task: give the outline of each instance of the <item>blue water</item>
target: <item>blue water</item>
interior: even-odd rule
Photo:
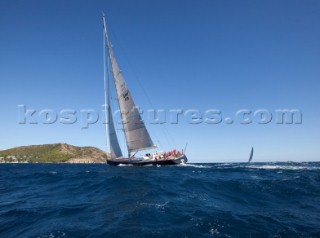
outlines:
[[[245,164],[204,164],[164,167],[112,167],[105,165],[47,164],[0,164],[0,237],[150,237],[301,237],[320,237],[320,163],[254,163],[249,165]]]

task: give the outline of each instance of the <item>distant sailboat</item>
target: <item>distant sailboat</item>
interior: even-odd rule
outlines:
[[[135,157],[136,153],[139,151],[157,148],[154,144],[135,104],[123,76],[115,57],[113,51],[106,27],[105,17],[103,15],[104,46],[105,88],[105,108],[106,118],[108,118],[107,128],[107,136],[110,144],[111,158],[107,160],[107,163],[111,165],[127,164],[134,165],[161,164],[160,165],[178,164],[187,162],[187,156],[182,152],[174,150],[166,153],[154,153],[152,154],[148,153],[142,156]],[[110,82],[106,80],[106,47],[108,50],[108,59],[111,64],[112,73],[116,91],[117,99],[121,113],[121,118],[128,151],[128,158],[124,158],[118,140],[113,120],[110,102]],[[108,90],[108,97],[107,94],[107,88]]]
[[[250,163],[253,157],[253,153],[254,151],[253,147],[252,147],[250,155],[248,162],[249,163]]]

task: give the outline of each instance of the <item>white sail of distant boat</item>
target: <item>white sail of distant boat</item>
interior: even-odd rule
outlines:
[[[250,153],[250,156],[248,162],[249,163],[250,163],[253,157],[253,153],[254,151],[253,146]]]
[[[122,163],[142,165],[149,164],[175,164],[185,162],[187,162],[187,158],[182,151],[182,153],[175,151],[167,154],[171,156],[166,156],[166,152],[162,155],[149,156],[136,159],[134,159],[134,155],[139,151],[157,148],[154,144],[137,108],[130,92],[128,88],[113,52],[112,46],[108,34],[104,14],[103,17],[103,27],[105,39],[104,48],[108,49],[108,62],[110,61],[115,88],[123,127],[128,151],[128,158],[122,158],[122,153],[119,144],[113,120],[110,102],[110,90],[109,79],[108,82],[108,108],[104,107],[107,114],[108,122],[108,134],[111,152],[111,160],[106,161],[110,164],[115,165]],[[106,82],[105,78],[105,103],[107,97]],[[106,49],[104,49],[104,67],[106,67],[105,53]],[[134,152],[133,156],[130,155]]]

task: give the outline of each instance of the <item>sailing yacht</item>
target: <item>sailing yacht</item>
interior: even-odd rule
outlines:
[[[181,152],[174,150],[168,152],[154,153],[146,153],[143,155],[137,156],[138,151],[139,152],[157,148],[154,144],[137,108],[134,102],[125,80],[114,55],[110,40],[108,34],[106,25],[105,16],[103,15],[102,19],[103,23],[104,39],[104,88],[105,108],[107,140],[110,145],[111,159],[106,160],[108,165],[135,165],[139,166],[146,165],[173,165],[187,162],[187,158],[183,150]],[[107,69],[107,60],[111,65],[111,69],[119,108],[128,152],[128,157],[123,156],[119,143],[113,119],[110,98],[110,77],[107,78],[106,67]]]

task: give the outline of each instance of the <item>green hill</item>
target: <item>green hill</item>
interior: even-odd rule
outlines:
[[[105,163],[107,158],[107,154],[103,151],[97,148],[93,147],[80,147],[74,146],[67,144],[60,143],[58,144],[34,145],[28,146],[23,146],[1,151],[0,152],[0,162],[18,162],[41,163]]]

